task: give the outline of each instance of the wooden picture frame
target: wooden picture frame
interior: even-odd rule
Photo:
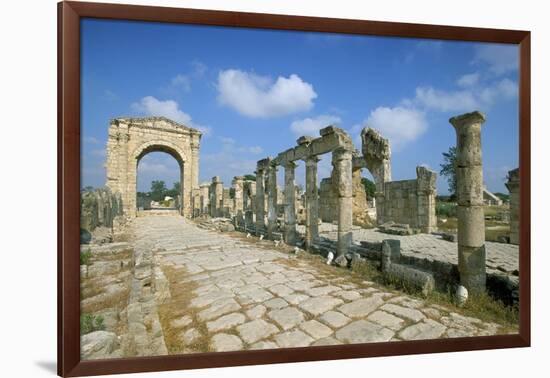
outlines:
[[[530,103],[530,32],[524,31],[339,19],[160,7],[74,2],[60,2],[58,6],[58,375],[63,376],[76,376],[155,371],[290,362],[356,358],[410,354],[520,347],[530,347]],[[80,202],[80,19],[95,18],[235,27],[342,33],[352,34],[518,44],[520,53],[519,84],[520,165],[521,197],[520,216],[520,313],[519,334],[479,337],[378,343],[234,352],[228,352],[80,361],[79,313],[80,297],[79,288]]]

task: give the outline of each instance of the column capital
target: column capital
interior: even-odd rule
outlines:
[[[306,164],[306,166],[316,165],[321,159],[316,155],[312,155],[305,157],[304,160]]]
[[[284,163],[283,166],[286,169],[295,169],[297,166],[298,165],[294,162],[292,161],[288,161]]]
[[[352,160],[353,155],[352,151],[344,148],[339,148],[332,151],[332,159],[333,161],[346,160]]]
[[[480,125],[484,123],[486,119],[485,115],[477,110],[473,112],[464,114],[450,118],[449,121],[456,129],[464,127],[467,127],[475,125]]]

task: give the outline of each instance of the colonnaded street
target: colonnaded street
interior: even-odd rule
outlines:
[[[518,330],[463,315],[460,309],[435,304],[383,287],[352,274],[349,270],[326,265],[320,256],[310,255],[302,250],[297,255],[286,245],[235,232],[224,233],[199,228],[196,223],[177,215],[149,215],[136,217],[128,227],[128,242],[89,246],[95,258],[82,274],[83,293],[90,287],[102,286],[101,294],[84,296],[82,307],[92,309],[101,302],[109,302],[109,295],[115,296],[118,301],[111,301],[115,307],[97,312],[105,318],[106,330],[92,333],[94,340],[82,339],[82,353],[85,358],[104,358],[122,356],[277,348],[490,335],[513,332]],[[127,308],[117,308],[123,302]]]

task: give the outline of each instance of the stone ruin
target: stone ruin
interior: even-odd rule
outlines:
[[[391,154],[389,142],[373,129],[366,128],[361,132],[362,152],[355,150],[350,136],[343,130],[333,126],[328,126],[320,131],[320,137],[316,138],[305,136],[299,138],[296,146],[280,153],[275,158],[267,157],[257,162],[256,181],[246,181],[243,176],[235,176],[230,187],[226,189],[218,176],[213,177],[211,184],[202,184],[193,205],[194,214],[205,214],[211,217],[233,217],[235,226],[244,231],[263,235],[270,239],[281,239],[291,245],[302,242],[297,234],[296,225],[302,223],[306,226],[304,242],[306,249],[319,242],[319,221],[338,224],[337,256],[344,255],[351,244],[351,228],[353,224],[363,227],[370,227],[390,222],[404,224],[420,232],[432,232],[438,223],[435,214],[435,173],[424,167],[417,167],[417,179],[391,182]],[[374,202],[376,209],[376,220],[369,218],[367,197],[361,178],[361,169],[368,169],[374,177],[376,188]],[[318,189],[317,164],[321,156],[331,152],[333,169],[330,177],[322,179]],[[301,196],[295,183],[294,173],[297,161],[304,161],[306,169],[306,192]],[[277,171],[280,166],[284,168],[284,189],[280,189],[277,184]]]
[[[199,155],[200,142],[202,134],[197,130],[175,122],[164,117],[150,117],[146,118],[117,118],[112,120],[110,124],[107,145],[107,159],[106,163],[107,177],[106,185],[113,192],[118,192],[122,197],[124,213],[131,218],[136,216],[137,207],[136,198],[137,168],[142,157],[151,152],[159,151],[167,153],[174,157],[180,166],[181,190],[179,202],[181,214],[188,217],[193,215],[193,210],[191,206],[193,199],[200,190],[198,185]]]
[[[505,184],[509,191],[510,195],[510,214],[509,218],[510,222],[510,243],[518,245],[519,243],[519,222],[520,218],[519,214],[520,204],[520,173],[519,168],[517,168],[508,172],[508,180],[506,184]]]
[[[122,197],[120,193],[113,193],[107,188],[105,189],[86,190],[81,192],[80,201],[80,221],[81,243],[86,244],[93,241],[101,243],[110,240],[111,233],[122,222],[123,208]]]
[[[81,199],[83,229],[89,232],[98,226],[113,227],[113,219],[122,214],[130,218],[135,216],[135,196],[128,194],[135,186],[135,169],[140,158],[150,151],[166,151],[176,157],[182,168],[182,192],[178,199],[182,215],[197,217],[203,216],[232,219],[234,226],[239,230],[296,245],[323,253],[336,251],[335,262],[342,265],[364,257],[382,259],[382,246],[372,246],[366,241],[353,244],[352,237],[352,224],[385,226],[393,224],[426,233],[433,232],[437,226],[435,211],[435,172],[421,166],[416,168],[416,179],[391,181],[391,152],[389,142],[373,129],[366,128],[361,131],[362,148],[359,152],[353,147],[352,138],[343,130],[333,126],[324,127],[317,138],[306,136],[298,138],[297,145],[280,153],[273,158],[267,157],[257,162],[255,181],[245,180],[243,176],[235,176],[227,189],[217,175],[210,182],[198,186],[198,149],[201,133],[161,117],[144,119],[117,119],[112,122],[109,134],[107,168],[107,185],[111,191],[84,192]],[[457,134],[458,258],[458,272],[460,283],[473,293],[485,290],[486,280],[481,143],[481,126],[485,120],[484,114],[473,112],[449,119]],[[507,185],[511,195],[511,242],[517,244],[519,240],[519,169],[510,171]],[[361,182],[361,169],[367,169],[373,176],[376,188],[373,201],[376,209],[376,220],[367,217],[368,201]],[[331,244],[319,237],[319,224],[321,220],[338,224],[337,241]],[[331,177],[323,179],[318,189],[317,165],[321,156],[330,153],[333,167]],[[419,278],[430,287],[432,279],[394,264],[406,264],[407,258],[390,262],[396,266],[386,271]],[[299,161],[305,162],[305,194],[300,193],[295,183],[295,168]],[[277,185],[277,171],[282,166],[284,170],[283,191]],[[303,240],[297,231],[297,223],[305,223],[305,236]],[[452,276],[452,267],[445,270],[445,274]]]

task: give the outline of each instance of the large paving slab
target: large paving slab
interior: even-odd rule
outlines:
[[[458,264],[457,243],[444,240],[440,236],[432,234],[418,234],[406,236],[392,235],[380,232],[375,229],[369,229],[355,228],[352,232],[354,242],[366,241],[373,242],[381,242],[386,239],[396,239],[400,240],[401,246],[401,251],[403,255],[419,258],[424,258],[431,261],[439,261],[454,264]],[[487,258],[486,263],[488,273],[500,275],[505,274],[515,279],[519,270],[519,248],[517,245],[493,242],[485,242]],[[337,226],[329,223],[323,223],[320,227],[320,235],[332,240],[337,240]],[[303,234],[305,231],[305,226],[298,226],[298,231]]]
[[[304,259],[296,258],[271,242],[199,228],[196,224],[179,216],[149,216],[136,218],[131,225],[134,238],[132,242],[140,251],[150,251],[153,276],[147,288],[156,297],[167,348],[172,352],[193,352],[222,351],[375,342],[394,340],[413,340],[438,337],[460,337],[493,334],[502,332],[501,326],[459,314],[454,310],[426,303],[422,300],[378,286],[371,282],[352,282],[344,275],[337,275],[336,267],[317,268]],[[435,241],[433,237],[420,235],[401,241],[405,251],[419,250],[423,253],[432,253],[441,245],[451,248],[452,243]],[[383,239],[389,236],[368,231],[364,237],[372,240]],[[423,244],[424,239],[429,240],[430,249]],[[327,274],[326,269],[335,269],[334,274]],[[172,334],[181,335],[176,339],[169,339]],[[156,292],[162,288],[162,295]]]

